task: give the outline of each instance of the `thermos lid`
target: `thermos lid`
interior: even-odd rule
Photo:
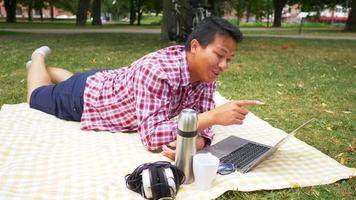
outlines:
[[[191,109],[188,108],[181,111],[181,112],[178,119],[178,128],[180,131],[187,132],[192,132],[197,131],[198,121],[198,114],[195,110]]]

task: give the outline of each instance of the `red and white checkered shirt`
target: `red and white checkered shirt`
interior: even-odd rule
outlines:
[[[151,150],[159,149],[163,145],[175,140],[176,139],[177,123],[174,119],[184,108],[192,108],[201,113],[212,109],[216,106],[212,98],[216,88],[216,83],[209,84],[201,82],[190,83],[190,75],[188,69],[186,58],[186,54],[183,46],[171,46],[146,55],[133,63],[127,67],[114,70],[105,70],[88,77],[84,94],[84,108],[81,120],[81,128],[84,130],[99,130],[115,132],[121,132],[138,131],[142,142],[145,147]],[[212,140],[213,134],[211,127],[198,134],[208,139]]]

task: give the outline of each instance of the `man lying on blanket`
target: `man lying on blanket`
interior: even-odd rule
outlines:
[[[212,125],[222,125],[241,124],[248,112],[244,106],[259,104],[255,101],[233,101],[216,108],[213,99],[218,76],[229,67],[229,63],[236,50],[236,44],[242,40],[242,35],[238,28],[222,18],[206,18],[192,33],[184,46],[177,45],[168,47],[149,54],[141,58],[124,68],[109,70],[93,70],[88,72],[73,74],[63,69],[45,66],[45,60],[51,50],[46,46],[40,47],[33,52],[31,59],[26,65],[28,69],[27,87],[28,91],[27,98],[31,108],[34,108],[66,120],[80,121],[82,130],[93,130],[117,132],[127,132],[138,131],[143,145],[148,149],[152,151],[163,149],[163,154],[174,160],[175,151],[168,146],[175,146],[177,123],[172,119],[186,108],[192,108],[199,112],[197,150],[201,150],[205,146],[210,144],[213,137]]]

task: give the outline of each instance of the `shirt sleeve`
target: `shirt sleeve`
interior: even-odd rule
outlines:
[[[175,140],[176,138],[177,123],[169,118],[169,107],[172,96],[172,90],[167,78],[163,72],[153,66],[147,66],[149,67],[144,67],[135,74],[134,86],[134,90],[138,128],[138,132],[143,145],[150,150],[156,150],[161,148],[161,146]]]
[[[202,95],[201,96],[196,109],[197,109],[198,112],[201,113],[211,110],[215,108],[214,94],[216,89],[216,82],[209,84],[204,88],[204,91]],[[213,127],[209,127],[203,131],[199,133],[199,135],[205,138],[206,144],[204,145],[210,145],[214,135],[212,128]]]

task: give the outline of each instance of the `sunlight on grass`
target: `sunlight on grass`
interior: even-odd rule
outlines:
[[[238,51],[236,57],[232,61],[230,69],[219,78],[218,89],[224,96],[234,99],[259,99],[265,101],[266,105],[258,107],[250,107],[251,111],[274,126],[288,131],[292,130],[301,123],[313,117],[317,119],[315,123],[300,132],[297,137],[347,166],[355,168],[356,160],[355,151],[351,149],[356,146],[356,117],[355,113],[356,99],[356,43],[345,41],[276,39],[268,38],[254,38],[246,37],[243,43],[238,45]],[[53,52],[48,59],[48,65],[59,66],[77,72],[98,68],[116,68],[128,65],[136,59],[150,52],[169,45],[160,41],[158,35],[120,34],[95,34],[57,35],[14,33],[0,32],[0,55],[2,59],[0,66],[0,105],[24,102],[26,89],[26,72],[24,65],[29,59],[33,50],[38,46],[47,45],[51,47]],[[356,181],[353,179],[324,186],[247,193],[237,192],[227,192],[218,199],[335,199],[341,198],[352,199],[355,195]]]

